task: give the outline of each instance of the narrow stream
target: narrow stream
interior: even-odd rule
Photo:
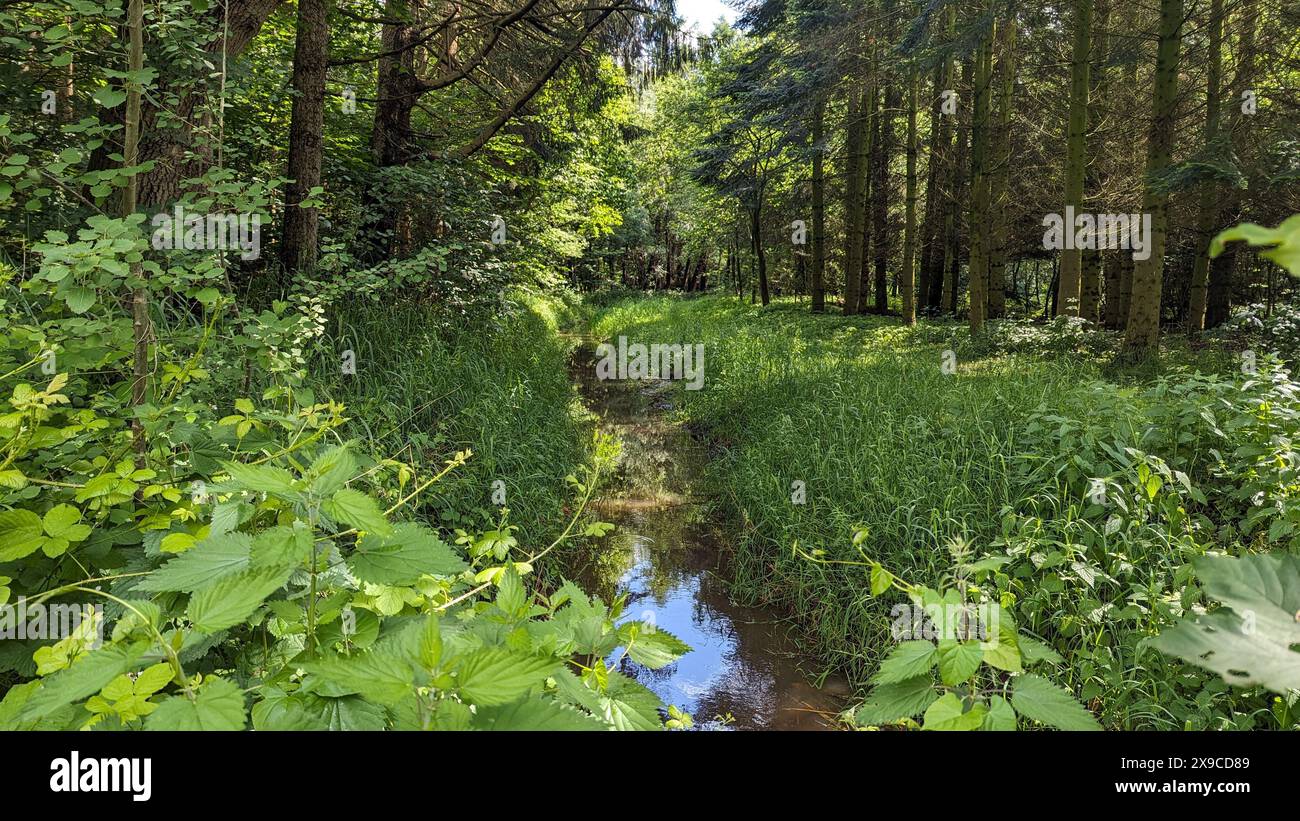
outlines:
[[[693,650],[670,667],[653,671],[624,658],[619,669],[694,717],[696,728],[806,730],[835,729],[835,716],[843,709],[848,690],[842,681],[828,678],[819,689],[803,672],[817,670],[815,664],[799,656],[787,629],[771,613],[731,603],[725,588],[724,537],[705,520],[695,489],[705,460],[701,448],[681,426],[671,421],[673,385],[658,381],[601,381],[595,378],[592,341],[586,339],[574,357],[572,369],[587,407],[599,417],[599,427],[623,441],[618,469],[595,506],[598,516],[617,525],[587,566],[572,569],[583,583],[607,601],[626,594],[626,617],[650,621],[684,640]]]

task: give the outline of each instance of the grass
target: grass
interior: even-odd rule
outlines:
[[[345,435],[364,441],[371,452],[432,470],[461,449],[474,451],[469,461],[437,484],[437,493],[425,500],[422,511],[446,527],[462,527],[470,531],[494,526],[501,511],[492,501],[493,481],[503,481],[511,524],[520,526],[517,536],[523,549],[545,545],[563,528],[569,493],[563,478],[588,459],[589,440],[567,372],[571,343],[559,334],[562,325],[573,321],[571,302],[519,292],[511,295],[509,312],[488,322],[449,322],[443,312],[419,303],[359,307],[345,312],[322,347],[330,351],[354,350],[357,374],[341,375],[337,357],[322,357],[314,362],[311,382],[321,396],[345,403],[351,418]]]

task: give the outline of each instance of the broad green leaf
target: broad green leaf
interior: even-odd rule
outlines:
[[[192,595],[186,613],[197,631],[211,633],[242,623],[260,606],[265,599],[283,586],[291,574],[291,568],[272,568],[249,569],[225,577],[214,584],[206,586]]]
[[[1036,675],[1026,674],[1014,678],[1011,703],[1017,713],[1029,719],[1064,730],[1101,730],[1100,726],[1093,715],[1078,702],[1070,692]]]
[[[980,643],[976,641],[960,641],[945,639],[938,643],[938,663],[942,681],[950,686],[968,681],[980,667],[983,656]]]
[[[69,541],[81,541],[90,535],[91,527],[79,523],[82,517],[79,509],[67,504],[59,504],[47,511],[44,516],[42,522],[45,533],[52,537],[65,539]]]
[[[472,703],[484,706],[502,705],[513,701],[544,681],[560,665],[554,658],[534,656],[497,647],[475,650],[465,656],[458,667],[457,686],[462,695]]]
[[[1157,649],[1219,674],[1225,681],[1238,686],[1262,685],[1281,695],[1300,687],[1300,609],[1300,556],[1281,553],[1238,557],[1205,555],[1192,562],[1207,595],[1221,602],[1224,606],[1204,616],[1184,618],[1151,641]]]
[[[1277,228],[1271,229],[1252,223],[1243,223],[1223,231],[1214,237],[1209,248],[1209,257],[1214,258],[1221,254],[1226,243],[1232,241],[1245,241],[1252,247],[1269,247],[1259,255],[1271,260],[1286,270],[1293,276],[1300,277],[1300,214],[1296,214],[1283,221]]]
[[[358,579],[378,584],[407,585],[415,583],[422,574],[441,575],[456,575],[467,567],[464,561],[429,529],[414,523],[396,525],[391,536],[367,535],[360,540],[356,549],[348,559],[348,564]]]
[[[549,698],[530,697],[505,705],[479,709],[472,720],[472,727],[487,730],[598,731],[609,729],[600,720]]]
[[[297,496],[293,476],[283,469],[264,465],[252,465],[234,462],[222,461],[222,466],[231,477],[229,484],[235,489],[266,493],[293,498]]]
[[[1017,729],[1017,718],[1014,710],[1006,699],[999,695],[995,695],[990,698],[987,712],[981,729],[988,731],[1013,731]]]
[[[109,645],[94,651],[77,660],[69,667],[43,679],[40,690],[30,697],[24,706],[23,716],[30,719],[42,717],[70,703],[90,696],[99,692],[116,677],[133,669],[148,648],[146,642],[128,645],[119,644]]]
[[[356,471],[356,461],[348,448],[340,446],[331,448],[323,452],[314,460],[307,473],[310,483],[310,491],[320,497],[330,496],[343,487],[345,483],[353,477]]]
[[[872,682],[878,685],[896,683],[927,673],[935,664],[938,659],[938,652],[934,643],[924,640],[913,640],[900,643],[881,664],[880,668],[872,678]]]
[[[302,564],[311,554],[313,543],[312,531],[306,527],[276,526],[260,532],[253,538],[250,553],[250,566],[255,567],[296,567]]]
[[[210,536],[199,544],[174,558],[142,580],[135,589],[139,591],[155,592],[174,591],[194,592],[213,585],[227,577],[249,568],[252,538],[246,534],[234,532]]]
[[[220,677],[207,677],[197,690],[193,701],[185,695],[174,695],[164,700],[145,720],[145,729],[159,731],[236,731],[245,729],[246,719],[244,695],[234,683]]]
[[[1043,661],[1054,664],[1061,664],[1064,660],[1053,648],[1035,638],[1024,633],[1018,633],[1017,640],[1024,663],[1032,663]]]
[[[636,662],[652,669],[659,669],[672,663],[692,649],[671,633],[660,628],[651,628],[647,625],[637,624],[632,640],[628,647],[628,655]]]
[[[983,724],[987,710],[982,704],[977,704],[970,710],[963,713],[963,702],[953,693],[947,693],[931,704],[924,714],[922,729],[934,731],[966,731],[978,729]]]
[[[1018,643],[1018,635],[1013,622],[1003,612],[1004,616],[997,621],[996,638],[991,637],[980,645],[984,663],[997,669],[1017,673],[1022,671],[1021,654]]]
[[[931,675],[923,675],[899,682],[876,686],[856,713],[856,721],[861,726],[891,723],[915,716],[926,710],[938,697]]]
[[[367,494],[348,488],[343,488],[334,493],[332,497],[322,505],[323,512],[335,520],[345,523],[361,531],[382,536],[390,536],[394,530],[387,521],[377,502]]]
[[[388,646],[382,646],[370,651],[357,653],[351,656],[331,656],[301,665],[305,670],[316,675],[335,686],[335,693],[344,695],[358,693],[369,700],[391,706],[412,693],[415,683],[411,660]]]
[[[26,556],[37,550],[44,539],[42,518],[33,512],[23,509],[0,511],[0,562],[12,561]]]

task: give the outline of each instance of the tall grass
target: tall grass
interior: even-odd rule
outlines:
[[[559,334],[560,326],[572,321],[573,306],[558,298],[520,293],[510,295],[507,313],[488,319],[456,320],[434,306],[418,303],[358,306],[344,311],[332,325],[313,364],[311,382],[320,397],[345,403],[350,419],[346,435],[365,441],[369,451],[429,470],[435,469],[459,450],[472,450],[473,458],[436,485],[437,493],[422,502],[423,511],[446,527],[483,528],[495,523],[501,512],[492,501],[492,482],[503,481],[511,524],[518,525],[521,546],[545,544],[563,527],[567,495],[564,477],[588,458],[586,437],[566,368],[571,344]],[[341,374],[340,359],[343,350],[355,351],[356,375]]]

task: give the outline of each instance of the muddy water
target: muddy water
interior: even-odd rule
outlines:
[[[626,616],[649,621],[683,639],[693,650],[670,667],[652,671],[624,657],[619,668],[672,704],[692,714],[698,728],[806,730],[833,729],[847,696],[843,683],[831,678],[818,687],[803,671],[816,671],[816,665],[797,654],[788,630],[769,613],[732,604],[724,588],[726,535],[705,521],[696,486],[703,467],[703,451],[684,428],[672,422],[673,385],[665,382],[598,381],[594,374],[592,344],[588,339],[575,355],[573,369],[587,407],[597,416],[599,426],[623,442],[618,469],[597,503],[597,514],[617,527],[573,573],[607,602],[617,595],[627,595]]]

